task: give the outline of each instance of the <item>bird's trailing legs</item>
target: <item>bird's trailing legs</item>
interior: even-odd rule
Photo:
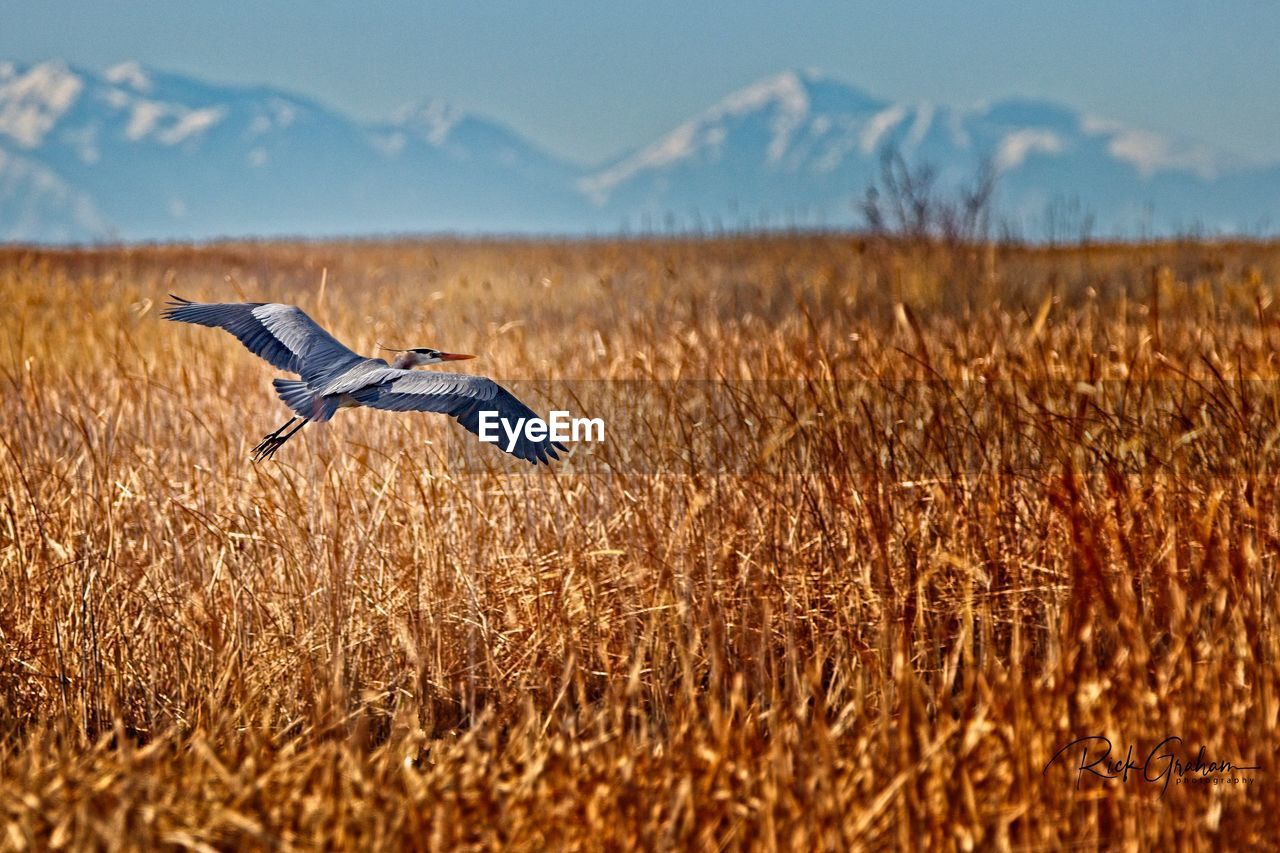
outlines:
[[[259,462],[272,457],[277,450],[304,426],[310,421],[306,418],[293,417],[273,433],[266,435],[254,449],[254,461]],[[301,420],[291,431],[285,432],[294,422]]]

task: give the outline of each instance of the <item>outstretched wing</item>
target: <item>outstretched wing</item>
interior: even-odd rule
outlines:
[[[537,417],[535,413],[508,391],[487,377],[458,374],[387,369],[395,378],[350,392],[350,396],[363,405],[383,410],[436,412],[453,416],[464,428],[479,436],[481,412],[495,411],[498,418],[515,430],[517,422]],[[522,429],[513,448],[507,452],[508,437],[500,426],[498,448],[533,464],[549,464],[549,460],[559,458],[557,451],[567,452],[565,445],[548,440],[530,441]]]
[[[309,383],[319,382],[363,359],[338,341],[297,307],[278,303],[232,303],[208,304],[191,302],[171,294],[171,299],[161,316],[166,319],[225,329],[231,333],[250,350],[279,369],[297,373]]]

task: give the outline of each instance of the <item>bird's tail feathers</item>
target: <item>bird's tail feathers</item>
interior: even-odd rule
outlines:
[[[307,420],[318,422],[325,422],[331,419],[338,409],[337,399],[333,397],[322,397],[316,393],[306,381],[282,379],[273,379],[273,384],[280,399],[296,413]]]
[[[318,399],[305,381],[281,379],[277,378],[272,381],[279,397],[286,405],[299,415],[305,418],[313,418],[316,413]]]

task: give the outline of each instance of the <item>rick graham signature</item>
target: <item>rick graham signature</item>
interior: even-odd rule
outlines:
[[[1131,774],[1140,782],[1161,785],[1161,798],[1171,784],[1252,784],[1255,779],[1244,772],[1259,770],[1259,765],[1244,766],[1228,761],[1207,759],[1205,747],[1201,746],[1192,761],[1179,756],[1182,739],[1176,736],[1167,737],[1152,749],[1141,764],[1135,763],[1135,745],[1129,744],[1124,758],[1112,757],[1113,743],[1101,734],[1077,738],[1059,749],[1046,765],[1042,775],[1047,775],[1051,766],[1060,760],[1075,769],[1077,790],[1086,774],[1105,779],[1119,779],[1128,783]]]

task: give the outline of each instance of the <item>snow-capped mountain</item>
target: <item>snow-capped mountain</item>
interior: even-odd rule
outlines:
[[[379,125],[363,125],[310,100],[273,89],[218,86],[125,63],[98,75],[54,61],[27,68],[0,64],[0,224],[0,239],[155,239],[266,234],[348,234],[443,230],[519,230],[538,220],[550,228],[576,226],[582,203],[571,185],[575,172],[499,125],[434,103]]]
[[[888,102],[815,72],[787,72],[745,87],[646,146],[597,168],[581,169],[554,158],[503,125],[430,100],[379,123],[361,123],[312,100],[271,88],[216,85],[126,62],[99,74],[54,61],[26,67],[0,62],[0,240],[62,242],[110,239],[195,239],[229,235],[314,235],[441,231],[577,233],[634,229],[847,225],[860,222],[854,203],[879,170],[880,152],[891,143],[909,160],[934,165],[944,186],[965,181],[985,158],[999,173],[998,210],[1034,237],[1047,210],[1068,200],[1094,217],[1098,234],[1162,233],[1198,225],[1212,231],[1257,231],[1280,219],[1280,166],[1241,162],[1208,149],[1040,101],[1012,101],[967,108]]]
[[[1280,168],[1243,163],[1200,145],[1178,141],[1040,101],[1010,101],[970,108],[888,102],[815,72],[786,72],[738,91],[649,145],[579,179],[578,186],[599,209],[617,216],[719,222],[725,225],[845,224],[859,221],[853,202],[877,176],[884,147],[893,144],[908,162],[932,164],[941,187],[956,186],[973,177],[984,160],[998,172],[999,212],[1033,232],[1055,204],[1091,214],[1098,233],[1117,234],[1179,230],[1194,226],[1223,231],[1255,230],[1280,211]]]

